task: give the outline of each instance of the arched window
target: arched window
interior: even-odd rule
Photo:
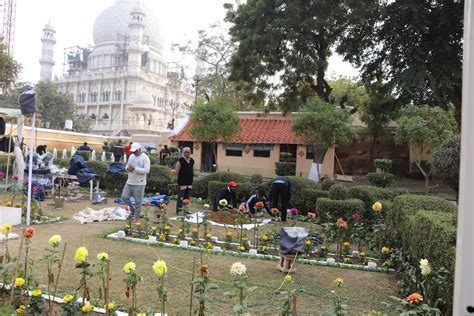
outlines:
[[[102,117],[102,119],[109,119],[109,117],[107,113],[104,113]]]

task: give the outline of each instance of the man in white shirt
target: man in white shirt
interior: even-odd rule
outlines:
[[[128,172],[128,178],[122,192],[122,197],[130,207],[132,218],[135,221],[139,219],[141,211],[141,204],[144,194],[146,183],[146,177],[150,170],[150,161],[148,156],[142,152],[140,143],[134,142],[131,146],[131,154],[127,162],[126,168]],[[131,204],[130,197],[133,197],[135,201],[134,205]]]

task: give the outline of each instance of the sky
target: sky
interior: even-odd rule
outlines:
[[[21,63],[23,68],[20,80],[35,83],[39,78],[40,67],[39,62],[41,54],[41,42],[42,30],[49,21],[56,29],[56,43],[54,52],[55,64],[53,71],[54,75],[61,75],[63,71],[64,48],[78,45],[82,46],[93,45],[92,30],[95,19],[104,9],[114,4],[116,0],[17,0],[14,51],[14,58]],[[156,13],[161,22],[165,39],[164,57],[167,62],[180,62],[181,56],[171,52],[171,43],[184,43],[190,40],[197,42],[197,31],[206,28],[211,24],[222,20],[225,16],[225,10],[222,5],[233,0],[147,0],[147,6]],[[343,62],[340,56],[333,56],[329,62],[328,76],[356,76],[358,72],[347,63]]]

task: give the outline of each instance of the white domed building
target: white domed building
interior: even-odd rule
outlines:
[[[192,91],[186,91],[182,84],[181,73],[169,71],[167,63],[163,60],[162,53],[164,44],[159,21],[154,13],[146,8],[142,1],[132,0],[117,0],[115,4],[101,12],[94,23],[93,31],[94,47],[81,48],[77,47],[65,49],[65,72],[62,77],[53,81],[61,92],[71,95],[77,105],[77,115],[85,114],[92,118],[94,123],[92,129],[94,133],[114,136],[123,135],[157,133],[165,131],[189,109],[194,99]],[[54,35],[54,28],[48,24],[43,31],[43,52],[41,60],[41,80],[51,80],[52,72],[52,50],[55,42]]]

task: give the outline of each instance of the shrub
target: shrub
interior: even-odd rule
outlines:
[[[252,174],[250,178],[250,182],[251,184],[256,186],[257,185],[261,185],[263,182],[263,177],[259,174]]]
[[[110,164],[109,162],[97,161],[88,161],[87,164],[89,168],[99,173],[100,177],[100,188],[108,191],[115,195],[120,195],[125,184],[127,179],[127,173],[119,177],[117,176],[112,176],[106,173],[107,170]]]
[[[364,209],[364,202],[358,199],[338,200],[332,200],[328,198],[318,198],[316,204],[316,209],[319,216],[322,222],[335,222],[339,218],[348,219],[352,214],[357,213],[362,213]]]
[[[64,168],[62,167],[68,168],[70,159],[55,158],[53,164],[59,168]]]
[[[294,176],[296,173],[296,163],[290,162],[275,162],[275,173],[279,176]]]
[[[219,181],[209,181],[208,183],[209,201],[211,201],[211,205],[214,206],[214,203],[218,203],[220,201],[216,201],[216,198],[220,191],[227,186],[227,183]]]
[[[81,156],[86,160],[84,161],[88,161],[90,159],[91,155],[91,151],[85,150],[77,150],[76,153],[77,154]]]
[[[341,184],[336,184],[332,186],[331,186],[329,190],[329,198],[333,200],[344,200],[348,198],[349,194],[349,190],[345,185]]]
[[[379,169],[380,169],[384,172],[389,172],[392,167],[392,160],[388,159],[375,159],[374,162],[374,166]]]
[[[167,194],[168,192],[169,184],[173,181],[171,173],[171,169],[167,167],[159,165],[150,165],[150,172],[147,176],[147,183],[145,191],[149,193],[153,193]]]
[[[459,178],[460,156],[460,140],[459,136],[455,136],[446,140],[439,146],[434,150],[431,156],[432,160],[432,164],[436,172],[436,175],[439,177],[454,190],[458,193],[459,187]]]
[[[409,192],[405,189],[399,188],[389,189],[376,187],[374,186],[363,185],[359,186],[354,186],[349,188],[349,197],[359,199],[364,202],[365,212],[363,215],[364,217],[369,219],[373,217],[372,205],[377,201],[391,201],[397,196],[402,194],[406,194]],[[385,204],[384,207],[385,210]]]
[[[333,179],[327,178],[325,178],[321,183],[321,189],[324,190],[328,191],[329,190],[331,186],[335,185],[336,183]]]
[[[193,186],[192,195],[196,197],[200,197],[204,199],[208,198],[208,181],[219,181],[227,183],[231,181],[236,181],[239,185],[245,182],[245,178],[237,173],[231,172],[216,172],[195,180],[193,182]]]
[[[170,168],[175,168],[175,166],[177,162],[179,159],[179,157],[171,156],[167,156],[165,159],[165,165]]]
[[[395,178],[396,177],[392,174],[388,173],[374,173],[372,172],[367,174],[370,184],[375,186],[384,188],[391,185]]]
[[[306,188],[300,193],[306,198],[300,199],[295,199],[292,206],[297,208],[299,210],[299,214],[303,215],[307,215],[308,212],[316,212],[316,203],[319,198],[324,197],[328,197],[328,191],[319,190],[312,188]]]
[[[405,177],[409,170],[409,159],[407,158],[394,158],[392,164],[392,172],[399,177]]]

